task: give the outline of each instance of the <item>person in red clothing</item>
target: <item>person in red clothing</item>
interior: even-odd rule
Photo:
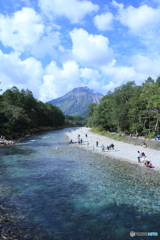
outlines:
[[[146,161],[144,164],[147,166],[145,167],[153,168],[153,166],[151,162],[150,161]]]

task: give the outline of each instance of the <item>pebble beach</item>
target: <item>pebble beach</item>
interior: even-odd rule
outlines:
[[[92,151],[98,154],[100,154],[104,157],[111,157],[120,160],[133,163],[138,164],[143,167],[146,167],[143,162],[139,163],[138,162],[137,155],[137,151],[144,152],[146,156],[145,161],[149,161],[153,164],[154,168],[151,168],[155,170],[160,171],[160,151],[158,150],[153,149],[149,148],[144,148],[143,146],[130,144],[119,141],[114,140],[110,138],[94,133],[90,131],[91,129],[86,127],[82,127],[75,130],[72,129],[66,133],[70,141],[72,138],[73,144],[70,144],[71,147],[78,147],[82,148],[86,150]],[[105,152],[102,152],[102,144],[106,147],[113,143],[114,145],[114,149],[107,150],[105,147]],[[80,139],[84,140],[83,141],[82,144],[78,144],[78,135],[80,135]],[[96,147],[96,141],[98,141],[98,147]],[[86,136],[87,133],[87,138]]]

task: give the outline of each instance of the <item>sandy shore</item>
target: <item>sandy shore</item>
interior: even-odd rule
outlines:
[[[137,151],[144,152],[146,156],[146,160],[151,161],[154,167],[154,170],[156,170],[160,171],[160,151],[148,148],[145,148],[142,146],[135,145],[122,142],[114,140],[104,136],[91,132],[90,133],[90,128],[82,127],[84,128],[79,128],[70,132],[69,131],[65,134],[69,137],[69,140],[73,139],[71,140],[75,143],[71,145],[74,146],[84,148],[88,150],[93,151],[96,153],[102,154],[105,157],[112,157],[120,160],[127,161],[133,163],[138,164],[143,167],[145,167],[143,163],[138,163],[137,155]],[[101,149],[102,144],[106,147],[112,143],[115,145],[114,150],[113,149],[109,150],[105,149],[105,152],[102,152],[102,147]],[[80,134],[80,139],[81,137],[83,141],[82,145],[78,144],[78,137],[77,139],[78,134]],[[96,141],[98,141],[98,147],[96,147]],[[85,136],[87,133],[87,137]],[[89,145],[87,144],[89,141]]]

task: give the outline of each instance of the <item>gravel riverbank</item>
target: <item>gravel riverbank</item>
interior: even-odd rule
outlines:
[[[90,131],[90,128],[82,127],[84,128],[78,128],[77,130],[69,131],[65,134],[76,144],[72,144],[72,146],[76,146],[89,150],[93,151],[96,153],[102,154],[105,157],[111,157],[136,164],[138,164],[143,167],[145,167],[143,163],[138,163],[137,156],[137,151],[144,152],[146,156],[146,160],[151,161],[154,167],[153,169],[156,170],[160,171],[160,150],[149,148],[150,147],[145,148],[141,145],[135,145],[136,140],[132,139],[134,142],[134,144],[130,144],[125,142],[114,140],[110,138],[94,133]],[[105,152],[102,152],[102,147],[101,149],[102,143],[105,147],[110,145],[112,142],[115,146],[114,149],[109,150],[105,149]],[[77,137],[79,134],[83,141],[82,145],[78,143],[78,139]],[[140,143],[140,144],[144,142],[144,139],[139,139]],[[98,141],[98,147],[96,147],[96,141]],[[160,142],[156,141],[154,142],[158,143]],[[87,133],[87,138],[86,136]]]

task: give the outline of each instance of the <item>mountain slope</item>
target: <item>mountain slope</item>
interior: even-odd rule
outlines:
[[[59,107],[65,115],[79,116],[86,117],[86,116],[88,112],[88,105],[92,103],[99,104],[100,101],[103,96],[103,95],[92,90],[87,87],[80,87],[74,89],[63,96],[52,100],[48,102]]]

